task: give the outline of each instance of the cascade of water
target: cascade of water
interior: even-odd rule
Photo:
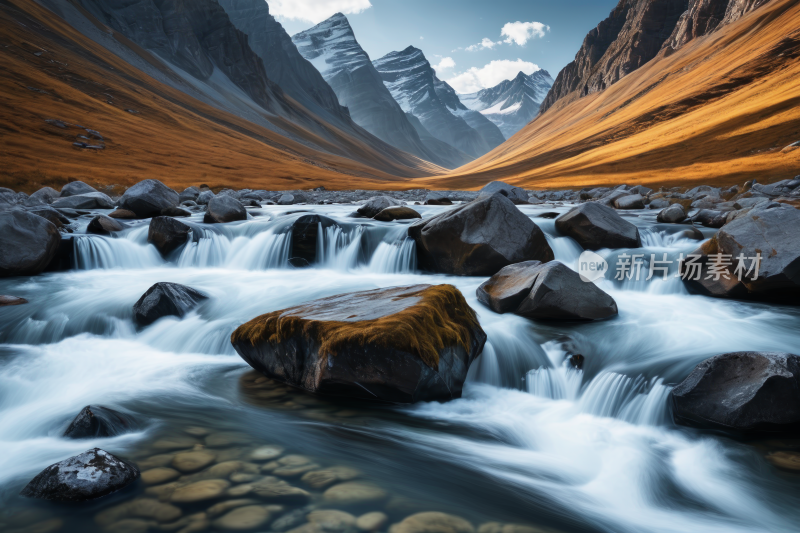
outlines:
[[[409,237],[406,226],[401,226],[387,233],[377,247],[366,270],[376,273],[411,273],[416,271],[417,264],[416,245],[414,240]]]
[[[81,270],[121,268],[130,269],[142,269],[156,267],[163,264],[163,260],[157,250],[150,244],[139,244],[129,239],[82,235],[77,235],[72,238],[74,249],[74,268]]]
[[[324,228],[320,223],[318,232],[317,249],[317,263],[324,268],[339,270],[348,270],[355,267],[358,261],[361,243],[361,237],[364,230],[362,226],[357,226],[351,229],[345,229],[337,225]]]

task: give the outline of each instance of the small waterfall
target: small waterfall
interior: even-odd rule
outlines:
[[[569,237],[559,237],[546,233],[545,234],[547,241],[554,253],[555,260],[556,260],[573,269],[577,269],[578,265],[578,259],[584,249],[573,239]]]
[[[143,245],[122,237],[116,238],[82,235],[77,235],[72,238],[75,253],[74,260],[74,268],[81,270],[121,268],[128,269],[141,269],[157,267],[163,264],[163,259],[155,248],[147,243]]]
[[[406,236],[393,242],[381,242],[374,253],[367,268],[370,272],[381,273],[411,273],[415,271],[417,265],[416,244],[414,240]]]
[[[582,392],[579,404],[581,411],[598,416],[618,418],[636,424],[644,424],[657,425],[663,423],[666,419],[666,400],[671,389],[663,385],[663,379],[657,378],[647,381],[642,375],[634,378],[613,372],[603,372],[592,380]]]
[[[317,247],[317,263],[324,268],[328,268],[336,270],[348,270],[353,268],[357,265],[361,248],[361,237],[364,230],[360,225],[352,229],[344,229],[337,225],[324,228],[319,224]]]
[[[189,241],[183,248],[177,262],[179,267],[198,267],[202,268],[219,267],[248,270],[264,270],[274,268],[285,268],[288,264],[291,242],[290,233],[277,234],[271,229],[257,233],[253,236],[230,236],[217,233],[208,229],[203,229],[203,236],[196,241]]]
[[[543,367],[529,372],[526,377],[527,389],[529,393],[538,396],[558,400],[576,400],[579,396],[583,376],[583,372],[568,366],[565,362],[562,366],[555,368]]]

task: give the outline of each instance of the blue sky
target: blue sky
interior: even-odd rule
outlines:
[[[472,92],[515,76],[521,70],[531,73],[536,67],[548,70],[553,77],[573,58],[588,31],[606,17],[619,0],[296,0],[268,0],[271,11],[291,34],[307,29],[338,11],[346,13],[360,43],[373,60],[391,52],[412,45],[422,49],[440,77],[447,80],[460,92]]]

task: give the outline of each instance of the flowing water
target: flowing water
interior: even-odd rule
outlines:
[[[295,206],[294,210],[274,206],[252,211],[249,221],[212,227],[193,217],[193,239],[165,260],[147,241],[146,221],[114,237],[76,235],[74,269],[30,278],[0,279],[0,293],[24,297],[31,303],[0,310],[0,528],[26,530],[41,522],[63,531],[100,531],[94,517],[111,503],[64,507],[20,498],[17,493],[41,468],[95,446],[145,464],[177,449],[216,445],[221,459],[261,444],[275,444],[324,464],[350,465],[392,497],[365,510],[383,510],[395,522],[418,509],[456,513],[477,525],[489,521],[532,525],[558,531],[668,532],[800,531],[800,476],[778,470],[764,458],[768,450],[797,448],[797,442],[741,443],[721,436],[674,426],[669,411],[668,392],[703,359],[724,352],[746,350],[799,351],[800,315],[797,308],[719,300],[689,294],[672,269],[668,278],[613,280],[613,271],[597,284],[617,300],[619,317],[598,323],[533,322],[516,316],[495,314],[476,301],[475,290],[486,279],[418,273],[414,244],[406,235],[407,222],[387,223],[347,218],[352,206]],[[236,326],[258,315],[317,298],[353,291],[417,283],[450,283],[458,287],[475,310],[489,338],[483,353],[470,369],[462,400],[406,406],[367,406],[313,397],[261,380],[234,352],[228,339]],[[144,329],[134,326],[132,305],[154,282],[178,282],[205,292],[211,297],[185,318],[165,318]],[[71,419],[87,404],[103,405],[132,415],[141,423],[135,432],[107,439],[71,440],[60,437]],[[338,220],[340,227],[320,228],[317,265],[304,269],[291,268],[289,226],[302,212],[320,213]],[[683,227],[657,225],[651,212],[628,213],[643,235],[644,248],[634,252],[675,260],[700,244],[679,234]],[[542,211],[565,211],[568,206],[521,207],[546,233],[557,259],[576,269],[581,247],[556,233],[553,220],[536,217]],[[113,505],[142,494],[139,488],[110,498]],[[586,357],[581,370],[567,363],[571,353]],[[624,249],[599,251],[613,265]],[[449,208],[418,206],[424,217]]]

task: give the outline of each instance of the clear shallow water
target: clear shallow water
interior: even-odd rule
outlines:
[[[147,224],[139,224],[117,237],[77,236],[75,271],[0,281],[0,293],[26,297],[31,304],[0,309],[0,501],[2,509],[49,509],[15,496],[30,478],[46,466],[94,446],[128,457],[145,457],[165,431],[192,426],[247,433],[254,442],[277,443],[326,461],[356,465],[371,480],[396,494],[422,502],[423,510],[443,510],[463,515],[477,524],[488,520],[546,525],[562,531],[795,531],[800,517],[800,481],[770,466],[760,447],[673,426],[667,407],[668,391],[705,358],[726,351],[755,350],[797,351],[800,344],[800,312],[794,308],[717,300],[688,294],[678,278],[597,282],[616,299],[621,313],[612,320],[589,324],[536,323],[511,315],[497,315],[478,303],[474,290],[486,279],[418,274],[413,243],[405,235],[406,223],[382,223],[347,218],[353,206],[313,206],[292,209],[275,207],[260,209],[248,222],[210,227],[193,218],[196,238],[165,260],[146,242]],[[254,402],[242,384],[249,369],[234,352],[228,338],[236,326],[260,314],[316,298],[358,290],[418,283],[456,284],[476,311],[489,338],[483,353],[470,370],[464,398],[451,402],[399,407],[355,406],[301,396]],[[207,293],[211,298],[184,319],[167,318],[139,331],[132,322],[132,304],[157,281],[181,282]],[[100,404],[132,413],[144,422],[137,432],[110,439],[71,441],[59,437],[71,418],[86,404]],[[328,228],[318,250],[322,263],[311,269],[290,268],[287,228],[301,212],[316,212],[335,218],[343,229]],[[695,250],[700,242],[675,236],[683,227],[656,225],[653,213],[637,212],[629,219],[640,227],[645,245],[638,253],[677,256]],[[557,259],[574,268],[581,249],[573,240],[556,235],[553,220],[533,218],[547,234]],[[63,530],[86,531],[97,508],[57,510],[67,518]],[[584,370],[574,370],[565,363],[568,352],[585,355]],[[524,206],[527,215],[567,208]],[[338,418],[328,414],[355,408],[359,416]],[[623,250],[604,250],[599,253],[611,263]],[[418,206],[424,217],[448,208]]]

